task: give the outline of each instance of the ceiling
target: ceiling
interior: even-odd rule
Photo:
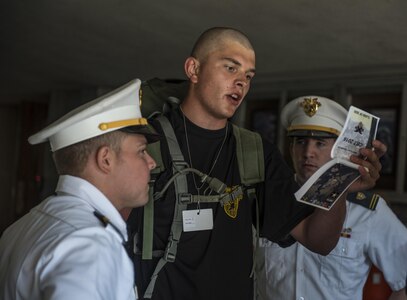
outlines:
[[[183,78],[183,63],[195,40],[202,31],[212,26],[230,26],[240,29],[248,35],[257,52],[257,78],[278,78],[287,74],[308,73],[330,70],[337,70],[398,67],[407,70],[407,0],[344,0],[338,1],[312,0],[207,0],[203,1],[175,0],[0,0],[0,101],[12,101],[50,92],[56,89],[76,89],[93,86],[118,86],[135,77],[146,79],[153,77],[168,78]]]

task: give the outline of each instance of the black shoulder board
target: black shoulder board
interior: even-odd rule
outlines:
[[[379,195],[374,193],[371,191],[365,191],[363,192],[349,193],[347,197],[347,201],[360,205],[371,210],[375,210],[379,199],[380,197]]]

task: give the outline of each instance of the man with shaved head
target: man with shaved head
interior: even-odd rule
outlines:
[[[218,27],[204,32],[197,41],[194,46],[191,52],[191,56],[199,59],[203,60],[212,52],[221,47],[227,46],[227,42],[232,40],[242,45],[248,49],[254,50],[248,38],[244,34],[239,31],[232,29]]]
[[[251,155],[237,149],[242,145],[237,130],[244,136],[258,136],[251,132],[240,131],[229,122],[248,92],[255,73],[255,52],[248,38],[240,31],[230,28],[217,27],[205,31],[199,38],[183,67],[190,83],[188,91],[180,106],[151,122],[158,132],[169,137],[161,142],[160,149],[163,167],[155,179],[154,186],[154,221],[152,227],[145,225],[149,214],[146,209],[134,209],[127,224],[137,232],[135,240],[136,248],[135,263],[139,295],[144,298],[172,300],[195,299],[253,299],[253,279],[251,275],[253,264],[253,224],[264,238],[285,245],[298,241],[313,251],[328,255],[338,240],[345,212],[343,199],[329,212],[316,210],[295,201],[294,194],[298,186],[290,169],[275,146],[259,137],[260,145]],[[375,141],[375,151],[362,149],[365,160],[353,156],[352,161],[368,168],[369,172],[360,166],[361,177],[349,190],[356,191],[371,188],[379,177],[380,164],[377,158],[385,152],[384,144]],[[262,180],[249,184],[239,170],[243,167],[257,167],[256,154],[264,161],[264,170],[260,167]],[[148,249],[148,231],[152,234],[152,249]],[[187,172],[185,183],[181,180]],[[172,130],[176,136],[166,133]],[[187,190],[183,191],[184,184]]]

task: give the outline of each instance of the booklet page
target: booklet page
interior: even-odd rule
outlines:
[[[379,118],[371,114],[353,106],[352,105],[349,109],[346,121],[343,129],[340,135],[337,139],[331,151],[331,158],[337,157],[349,160],[351,155],[359,155],[359,150],[362,148],[372,148],[372,142],[375,138],[379,121]]]
[[[360,155],[359,150],[362,148],[372,148],[372,142],[375,138],[379,121],[379,118],[358,108],[351,106],[348,113],[343,130],[333,146],[331,153],[332,160],[328,162],[315,172],[299,190],[295,194],[296,200],[322,209],[329,210],[352,183],[360,177],[358,169],[359,165],[353,163],[349,160],[351,155]]]

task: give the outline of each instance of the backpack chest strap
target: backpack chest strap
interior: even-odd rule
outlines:
[[[227,203],[236,200],[234,199],[239,199],[243,198],[243,189],[240,185],[235,188],[231,189],[224,193],[216,195],[190,195],[192,194],[183,195],[184,202],[189,203],[187,204],[194,203],[215,203],[219,202],[221,206],[223,206]]]

